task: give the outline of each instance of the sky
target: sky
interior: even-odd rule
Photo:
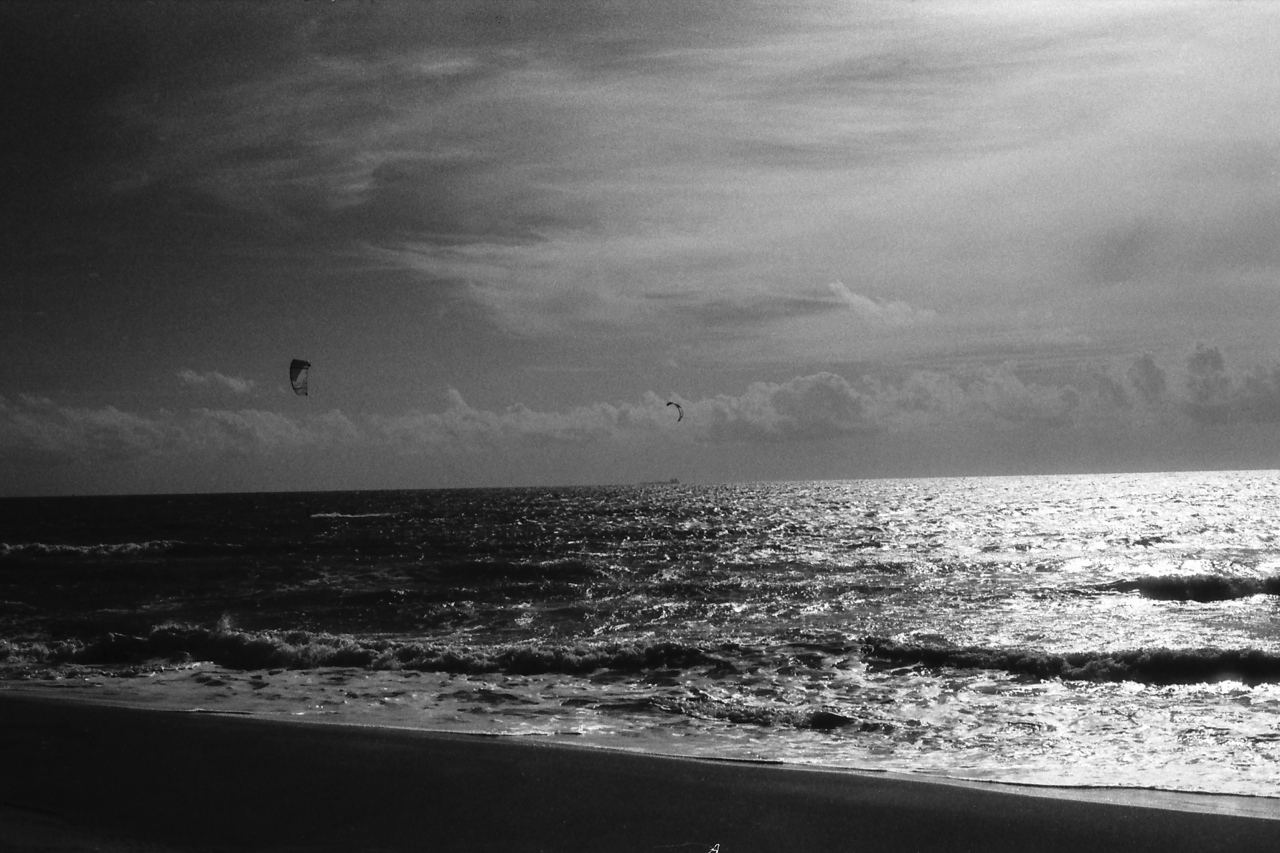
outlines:
[[[611,484],[664,479],[711,482],[1280,467],[1280,5],[1266,0],[512,0],[234,3],[38,2],[0,5],[0,495]],[[290,359],[311,361],[308,397],[288,387]]]

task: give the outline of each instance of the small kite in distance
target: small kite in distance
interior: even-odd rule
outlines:
[[[310,362],[300,359],[295,358],[291,362],[289,370],[290,381],[295,394],[302,396],[308,396],[308,371],[310,367]]]
[[[677,422],[682,421],[683,417],[683,409],[681,405],[673,401],[669,401],[666,405],[676,407],[678,412],[678,417]]]

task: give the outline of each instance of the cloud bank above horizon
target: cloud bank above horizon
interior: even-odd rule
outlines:
[[[92,409],[66,406],[38,397],[0,398],[0,470],[18,475],[35,461],[42,471],[69,474],[93,469],[144,472],[133,488],[145,491],[202,491],[217,485],[207,478],[268,463],[304,473],[307,463],[321,476],[309,487],[321,487],[327,477],[350,477],[360,468],[371,481],[408,488],[424,484],[473,485],[476,470],[488,472],[492,483],[574,485],[610,482],[607,459],[625,458],[638,478],[647,470],[728,456],[738,458],[737,476],[716,479],[766,479],[771,456],[818,447],[827,470],[813,475],[846,478],[886,475],[877,458],[865,458],[867,447],[921,453],[911,473],[973,474],[947,457],[947,446],[984,444],[989,454],[1023,446],[1018,464],[1053,472],[1065,464],[1048,438],[1055,433],[1092,437],[1099,447],[1131,447],[1158,435],[1164,442],[1132,467],[1143,470],[1213,461],[1214,438],[1228,432],[1246,440],[1257,427],[1280,425],[1280,365],[1230,371],[1219,348],[1198,344],[1174,371],[1145,354],[1122,364],[1079,372],[1071,381],[1051,384],[1019,376],[1009,366],[944,374],[918,369],[893,380],[863,376],[853,381],[826,371],[777,382],[753,382],[740,393],[693,398],[673,394],[686,413],[678,422],[664,397],[650,392],[632,402],[601,402],[560,411],[539,411],[518,403],[499,411],[475,408],[451,388],[440,410],[413,409],[394,415],[328,410],[288,415],[261,408],[192,407],[180,411],[130,412],[111,406]],[[9,480],[11,493],[43,490],[18,477]],[[448,465],[467,473],[448,483]],[[1026,445],[1040,441],[1045,447],[1027,457]]]

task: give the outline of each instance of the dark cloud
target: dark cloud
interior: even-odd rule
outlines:
[[[1186,361],[1187,375],[1188,408],[1194,419],[1213,423],[1224,422],[1232,417],[1232,378],[1226,373],[1225,360],[1218,348],[1197,343],[1194,351],[1188,356]]]
[[[1131,405],[1130,393],[1121,381],[1104,372],[1098,372],[1091,375],[1095,390],[1099,397],[1104,408],[1120,410],[1128,409]]]
[[[1187,391],[1186,410],[1193,419],[1202,423],[1219,425],[1229,423],[1280,423],[1280,364],[1267,367],[1256,365],[1240,375],[1232,375],[1219,348],[1198,343],[1187,359]]]
[[[320,4],[5,3],[0,10],[0,107],[7,118],[0,130],[0,173],[6,188],[0,216],[9,263],[44,272],[58,256],[96,262],[116,244],[143,251],[179,248],[208,254],[251,245],[332,244],[349,223],[334,216],[362,191],[368,175],[359,158],[379,154],[366,132],[394,123],[402,110],[442,101],[484,70],[475,66],[434,68],[430,54],[420,63],[405,62],[404,49],[430,47],[438,4],[427,14],[388,15],[385,10],[355,10]],[[427,202],[401,212],[400,230],[432,204],[430,182],[419,187]],[[385,190],[398,176],[383,173],[378,186]],[[448,209],[448,195],[441,194],[432,210]],[[397,218],[393,196],[382,218]],[[428,145],[454,144],[436,134]],[[381,140],[397,148],[404,139]],[[421,140],[408,153],[423,150]]]
[[[1159,366],[1152,355],[1148,353],[1135,357],[1126,372],[1126,377],[1142,401],[1149,405],[1157,404],[1163,400],[1167,389],[1167,381],[1164,369]]]
[[[1238,406],[1243,417],[1251,421],[1265,423],[1280,423],[1280,364],[1269,369],[1256,367],[1245,375],[1240,388]]]
[[[152,123],[138,120],[138,109],[163,110],[216,80],[243,79],[292,53],[281,19],[260,4],[219,12],[209,6],[178,11],[176,4],[7,3],[0,7],[0,106],[7,117],[0,132],[0,163],[6,186],[7,233],[16,251],[31,250],[28,245],[52,219],[70,214],[92,217],[109,196],[114,182],[122,176],[121,167],[160,143]]]
[[[5,188],[0,206],[0,227],[7,262],[45,252],[43,229],[67,210],[74,212],[96,188],[97,173],[109,160],[126,131],[101,113],[102,104],[135,79],[145,64],[139,34],[122,27],[67,14],[64,20],[57,10],[39,11],[33,6],[7,4],[0,9],[0,112],[5,118],[0,125],[0,178]],[[52,16],[59,16],[58,24],[52,25]]]

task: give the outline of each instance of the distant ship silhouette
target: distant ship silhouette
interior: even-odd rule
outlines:
[[[679,480],[675,477],[673,477],[668,480],[656,481],[642,481],[639,485],[675,485],[679,484]]]

